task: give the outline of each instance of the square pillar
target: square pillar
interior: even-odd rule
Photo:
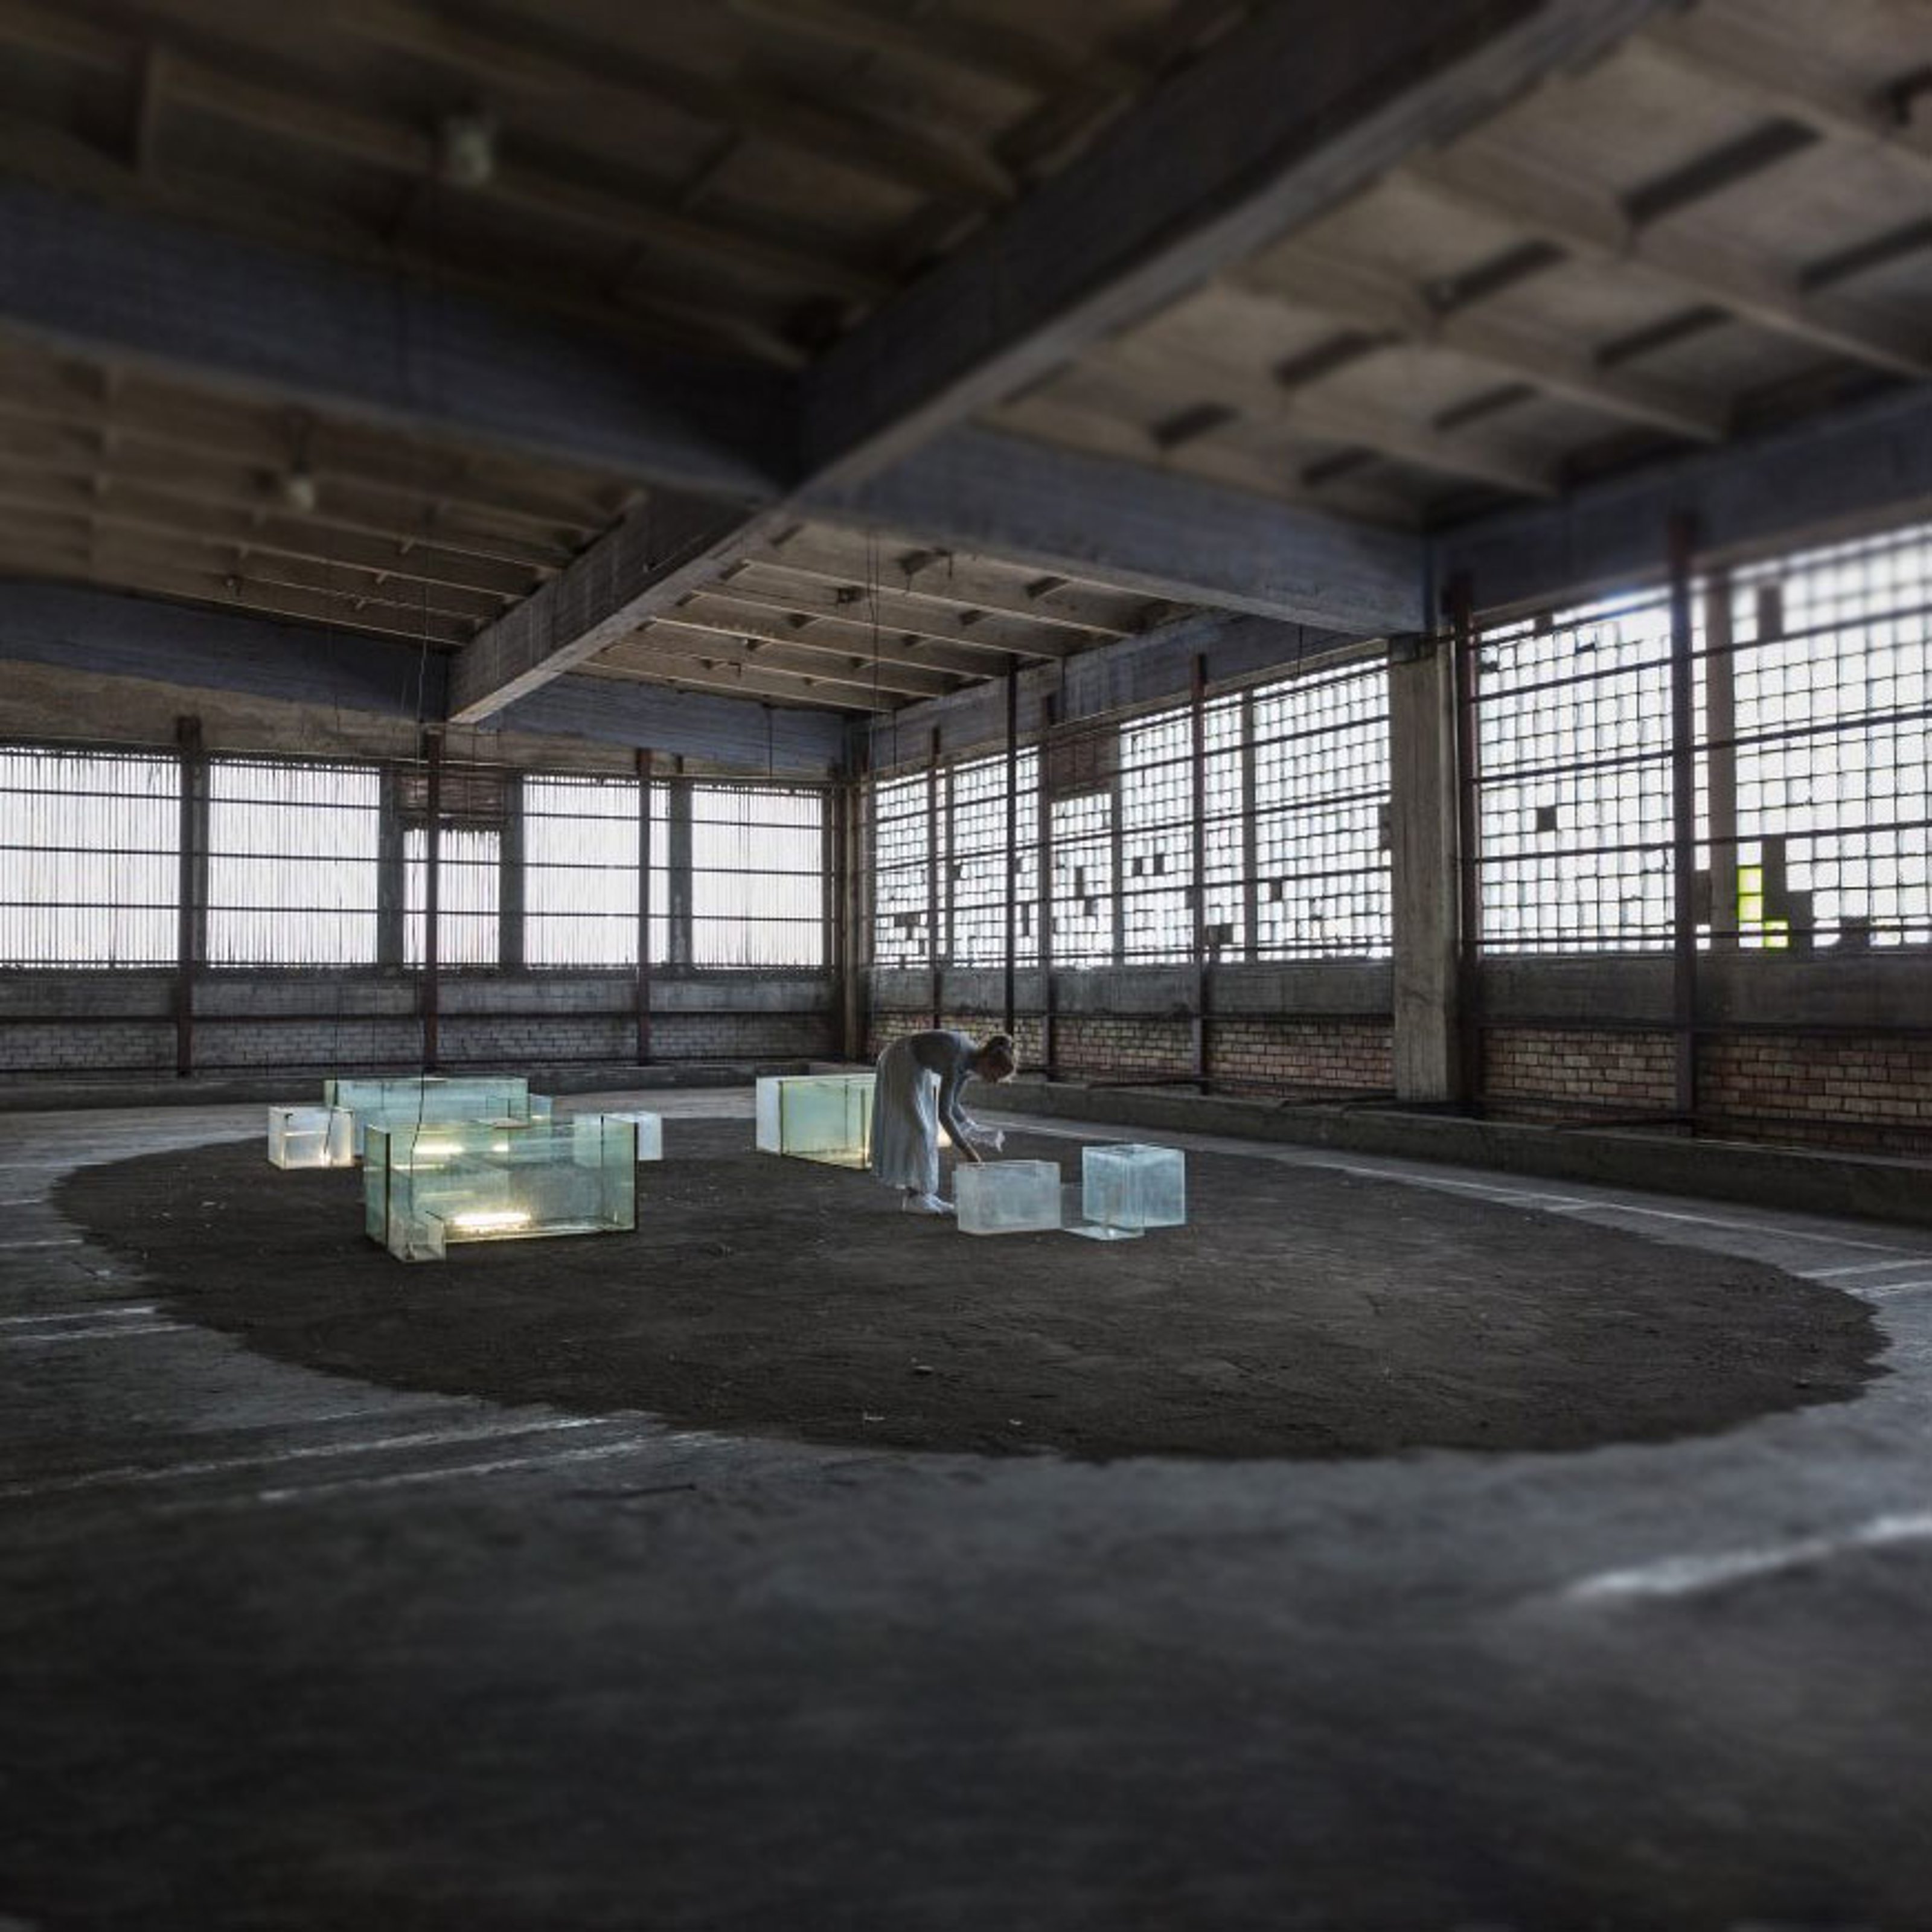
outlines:
[[[1398,1100],[1443,1104],[1464,1097],[1460,1007],[1460,896],[1454,657],[1450,640],[1418,636],[1393,640],[1388,665],[1391,786],[1389,832],[1393,893],[1394,1074]]]

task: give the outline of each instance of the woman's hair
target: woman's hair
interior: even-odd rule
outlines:
[[[1003,1033],[990,1036],[979,1048],[980,1058],[1002,1063],[1009,1072],[1016,1070],[1018,1064],[1016,1051],[1012,1037]]]

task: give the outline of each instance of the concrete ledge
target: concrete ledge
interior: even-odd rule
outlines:
[[[1145,1088],[1097,1088],[1070,1083],[1022,1081],[999,1092],[1000,1111],[1084,1120],[1112,1126],[1243,1137],[1474,1167],[1508,1173],[1738,1202],[1797,1211],[1932,1226],[1932,1167],[1906,1160],[1634,1132],[1570,1128],[1370,1108],[1279,1104]]]

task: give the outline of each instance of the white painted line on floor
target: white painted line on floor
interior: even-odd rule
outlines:
[[[1805,1279],[1822,1280],[1853,1275],[1871,1274],[1932,1264],[1932,1255],[1915,1254],[1898,1260],[1805,1270]]]
[[[0,1327],[34,1325],[122,1319],[151,1316],[157,1312],[154,1304],[112,1304],[81,1306],[64,1311],[0,1316]]]
[[[1848,1291],[1864,1299],[1882,1303],[1904,1294],[1932,1288],[1932,1276],[1917,1280],[1862,1285]]]
[[[159,1466],[124,1466],[46,1480],[0,1486],[0,1500],[15,1500],[111,1486],[172,1481],[320,1458],[501,1439],[597,1426],[604,1418],[560,1418],[536,1422],[489,1424],[470,1428],[413,1432],[339,1443],[298,1446],[252,1455],[206,1460]]]
[[[0,1244],[0,1254],[22,1249],[43,1249],[55,1247],[76,1246],[83,1245],[83,1238],[80,1237],[8,1240]]]
[[[1624,1570],[1602,1573],[1570,1586],[1563,1594],[1573,1600],[1680,1597],[1822,1561],[1851,1551],[1932,1538],[1932,1512],[1881,1516],[1844,1534],[1802,1539],[1789,1544],[1714,1556],[1678,1557]]]
[[[171,1322],[139,1324],[122,1323],[104,1327],[83,1328],[66,1328],[43,1333],[12,1334],[0,1337],[0,1348],[21,1348],[34,1346],[55,1346],[98,1339],[116,1339],[184,1331],[190,1324]]]
[[[252,1500],[270,1504],[345,1492],[365,1492],[470,1477],[488,1476],[516,1469],[545,1468],[608,1457],[654,1446],[656,1438],[639,1435],[616,1442],[580,1448],[498,1459],[491,1461],[260,1490]]]

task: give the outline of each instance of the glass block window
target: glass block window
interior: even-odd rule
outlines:
[[[1735,734],[1706,746],[1706,767],[1731,757],[1736,824],[1713,820],[1708,832],[1720,862],[1726,843],[1735,843],[1735,867],[1716,866],[1720,900],[1713,924],[1744,949],[1862,950],[1932,942],[1932,851],[1928,751],[1928,681],[1932,664],[1932,530],[1921,526],[1881,538],[1817,549],[1737,572],[1729,585],[1730,661],[1713,656],[1708,675],[1719,686],[1728,670]]]
[[[1016,760],[1017,799],[1016,852],[1012,878],[1006,877],[1007,766],[1004,754],[953,766],[947,775],[947,863],[945,882],[946,958],[962,967],[1004,965],[1006,908],[1010,897],[1015,905],[1015,956],[1017,964],[1037,959],[1037,756],[1028,748]]]
[[[1392,901],[1387,825],[1390,786],[1387,671],[1380,662],[1321,672],[1260,687],[1252,694],[1255,950],[1259,957],[1387,956],[1392,944]]]
[[[375,767],[217,758],[209,766],[207,961],[214,966],[370,966],[377,961],[381,778]]]
[[[1654,596],[1598,604],[1484,631],[1480,637],[1475,701],[1479,778],[1479,872],[1482,946],[1492,952],[1667,950],[1674,924],[1671,741],[1671,623],[1667,599]]]
[[[0,748],[0,964],[23,967],[122,968],[172,964],[177,958],[180,761],[172,756],[15,748]]]
[[[823,967],[827,964],[828,947],[824,851],[825,797],[817,790],[698,784],[692,788],[692,962],[700,968]]]
[[[927,776],[922,772],[877,784],[872,791],[874,959],[878,966],[892,970],[928,967],[934,956],[928,922],[929,860]]]
[[[636,965],[640,836],[638,781],[623,778],[530,777],[523,781],[526,964],[533,968],[593,968]],[[664,785],[652,787],[650,958],[665,958],[668,910]]]
[[[496,967],[500,962],[501,834],[496,829],[445,826],[441,831],[439,853],[438,968]],[[424,962],[428,837],[426,828],[416,825],[405,830],[405,950],[407,963],[418,966]]]

